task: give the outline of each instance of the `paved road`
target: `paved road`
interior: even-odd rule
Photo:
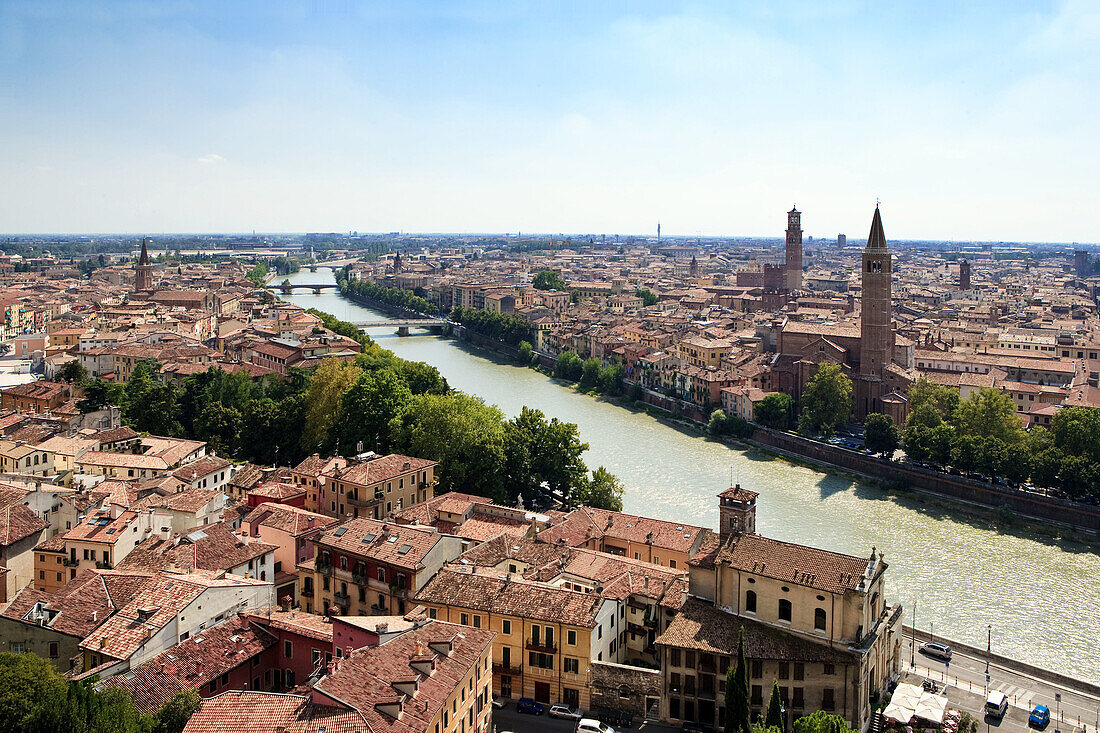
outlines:
[[[517,713],[513,705],[508,703],[505,708],[493,710],[493,721],[497,733],[508,731],[515,733],[573,733],[576,722],[552,718],[547,715],[536,716]],[[632,731],[637,730],[646,733],[679,733],[680,727],[673,727],[662,724],[645,723],[640,725],[636,724]]]
[[[959,690],[985,697],[987,690],[999,690],[1005,694],[1012,710],[1024,711],[1023,718],[1025,726],[1027,715],[1036,704],[1046,704],[1051,711],[1052,720],[1048,730],[1064,732],[1079,727],[1082,732],[1100,733],[1096,726],[1100,719],[1100,698],[1039,679],[1028,674],[993,664],[989,664],[989,682],[987,688],[985,660],[956,650],[949,665],[918,653],[914,655],[915,667],[906,669],[921,677],[943,682]],[[1055,698],[1060,695],[1060,702]]]

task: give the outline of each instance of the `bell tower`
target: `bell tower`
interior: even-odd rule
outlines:
[[[786,231],[785,267],[786,273],[787,288],[792,291],[801,289],[802,285],[802,230],[800,224],[801,213],[794,206],[788,213],[788,223]]]
[[[892,261],[885,237],[879,209],[876,205],[867,244],[862,254],[861,326],[859,388],[857,392],[856,417],[861,419],[870,413],[878,411],[878,400],[888,391],[883,380],[886,366],[892,361],[895,343],[895,336],[891,317]]]
[[[745,534],[756,534],[756,504],[758,493],[741,488],[738,483],[717,495],[720,500],[719,511],[719,528],[720,540],[724,543],[729,537]]]
[[[143,238],[141,251],[139,260],[135,268],[135,292],[150,291],[153,289],[152,274],[152,266],[149,262],[145,238]]]

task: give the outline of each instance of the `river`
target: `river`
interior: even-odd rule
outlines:
[[[968,519],[952,508],[888,494],[872,486],[758,454],[737,450],[676,429],[644,413],[631,411],[581,394],[533,370],[516,366],[448,338],[429,335],[396,336],[392,329],[374,329],[369,335],[401,357],[434,364],[453,387],[479,396],[513,416],[525,405],[579,425],[582,439],[591,446],[584,458],[590,468],[603,465],[623,479],[625,512],[717,528],[717,493],[734,482],[759,493],[757,527],[760,534],[865,557],[874,545],[889,561],[887,598],[905,605],[905,623],[912,623],[915,605],[917,627],[978,647],[986,645],[987,623],[992,625],[993,651],[1100,684],[1100,556],[1085,545],[1045,537],[1018,527],[999,532],[984,520]],[[380,320],[388,317],[331,292],[296,291],[287,299],[304,307],[315,307],[348,321]],[[332,281],[332,271],[321,268],[315,274],[306,269],[290,277],[291,282],[311,283]]]

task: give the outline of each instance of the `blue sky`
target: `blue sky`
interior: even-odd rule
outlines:
[[[577,2],[163,2],[0,2],[0,232],[414,231],[651,233],[660,218],[664,234],[780,235],[791,203],[799,204],[807,234],[865,236],[876,197],[881,199],[888,236],[898,238],[1099,241],[1097,122],[1100,115],[1100,5],[1094,2]]]

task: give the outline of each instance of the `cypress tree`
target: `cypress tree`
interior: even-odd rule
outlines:
[[[751,733],[750,707],[748,674],[744,644],[744,629],[742,625],[739,630],[738,648],[736,665],[730,668],[727,675],[725,698],[726,711],[725,728],[726,733]]]
[[[766,715],[765,724],[766,728],[777,728],[784,733],[786,733],[785,722],[779,688],[777,681],[773,681],[773,688]]]

